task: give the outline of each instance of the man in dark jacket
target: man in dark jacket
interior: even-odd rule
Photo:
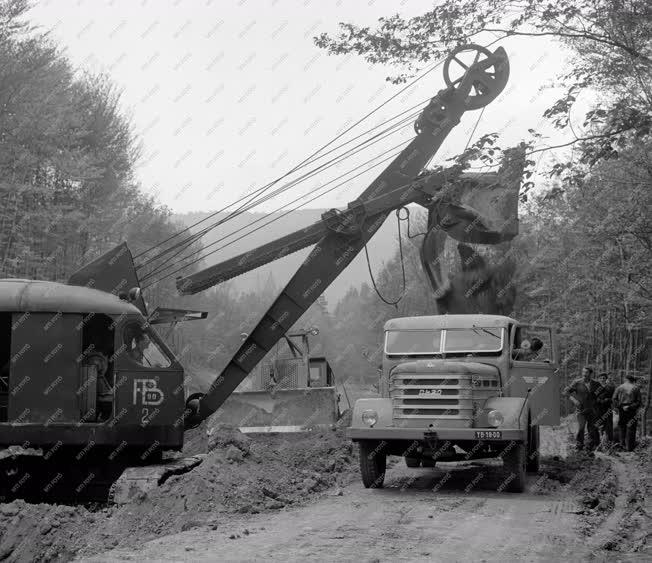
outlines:
[[[601,442],[604,448],[608,449],[612,446],[613,440],[613,419],[612,400],[615,390],[615,385],[610,379],[607,373],[599,373],[598,380],[601,386],[596,395],[597,419],[598,428],[601,430],[602,438]]]
[[[640,388],[635,384],[636,378],[632,375],[627,375],[625,382],[616,388],[613,398],[613,407],[618,412],[619,418],[618,424],[620,433],[620,443],[622,447],[628,451],[633,451],[636,444],[636,436],[638,412],[642,404],[642,398]]]
[[[585,429],[588,434],[588,441],[587,448],[591,455],[599,443],[599,434],[596,425],[596,397],[597,393],[601,387],[599,383],[592,378],[593,370],[590,366],[585,366],[582,371],[582,376],[577,378],[566,388],[565,392],[576,406],[577,410],[578,431],[576,437],[577,448],[579,452],[584,449],[584,441]]]

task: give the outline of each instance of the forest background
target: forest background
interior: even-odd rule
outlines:
[[[565,383],[586,363],[608,372],[619,382],[626,373],[639,374],[641,387],[648,389],[650,364],[647,344],[652,296],[652,6],[644,0],[522,0],[446,0],[417,18],[386,17],[374,29],[342,24],[339,33],[315,37],[316,45],[335,55],[353,53],[373,64],[387,65],[391,80],[406,81],[420,66],[443,55],[459,43],[523,36],[550,36],[571,55],[569,68],[557,78],[564,94],[543,115],[561,129],[573,127],[568,117],[579,99],[589,100],[582,132],[564,146],[548,147],[537,131],[530,131],[527,152],[535,173],[521,190],[520,233],[508,249],[515,297],[512,316],[520,320],[557,326],[562,349],[561,374]],[[185,228],[184,220],[145,194],[133,171],[143,150],[109,76],[94,76],[74,67],[51,37],[30,26],[27,0],[0,0],[0,276],[65,281],[78,267],[125,240],[135,255]],[[313,343],[313,353],[327,355],[341,384],[372,388],[382,353],[382,325],[390,317],[437,313],[437,303],[419,262],[420,237],[409,238],[402,227],[403,257],[393,245],[374,283],[360,279],[334,304],[321,297],[297,324],[297,328],[319,326],[320,334]],[[148,306],[171,304],[209,311],[208,321],[181,324],[168,337],[190,373],[215,373],[222,367],[280,290],[272,278],[255,290],[242,291],[237,279],[192,297],[177,298],[172,277],[147,289]],[[461,268],[453,250],[445,262],[453,276]],[[412,230],[423,232],[425,217],[414,212]],[[555,152],[553,164],[537,167],[542,153]],[[487,136],[495,152],[500,155],[500,137]],[[383,303],[377,292],[390,299],[401,298],[396,307]],[[197,262],[187,272],[203,267]],[[201,250],[201,239],[192,248]]]

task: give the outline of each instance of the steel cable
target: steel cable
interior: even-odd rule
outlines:
[[[401,89],[375,108],[369,112],[349,127],[314,152],[308,157],[294,167],[287,173],[268,184],[255,191],[251,198],[257,197],[265,191],[300,168],[308,164],[320,153],[361,123],[415,84],[429,74],[443,63],[444,59],[442,58],[421,74]],[[185,228],[171,236],[136,255],[135,258],[139,258],[152,250],[161,246],[195,227],[209,218],[205,218]],[[211,217],[246,199],[246,196],[236,201],[210,216]],[[248,203],[252,203],[251,199]],[[225,221],[230,219],[228,217]]]

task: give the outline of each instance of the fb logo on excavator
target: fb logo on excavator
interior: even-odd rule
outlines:
[[[152,406],[158,406],[164,401],[164,393],[157,386],[157,381],[154,379],[134,379],[133,396],[133,404],[137,406],[139,395],[141,400],[141,405]]]

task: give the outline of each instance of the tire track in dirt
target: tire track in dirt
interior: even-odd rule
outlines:
[[[631,510],[629,502],[635,492],[637,480],[639,476],[636,467],[632,466],[631,462],[625,463],[621,457],[602,454],[596,454],[601,458],[610,462],[615,473],[617,486],[613,509],[607,517],[593,532],[588,540],[588,544],[595,553],[594,557],[599,557],[599,552],[605,550],[618,538],[619,532],[629,510]],[[633,454],[620,454],[626,456],[633,457]],[[613,552],[610,553],[613,558]]]

